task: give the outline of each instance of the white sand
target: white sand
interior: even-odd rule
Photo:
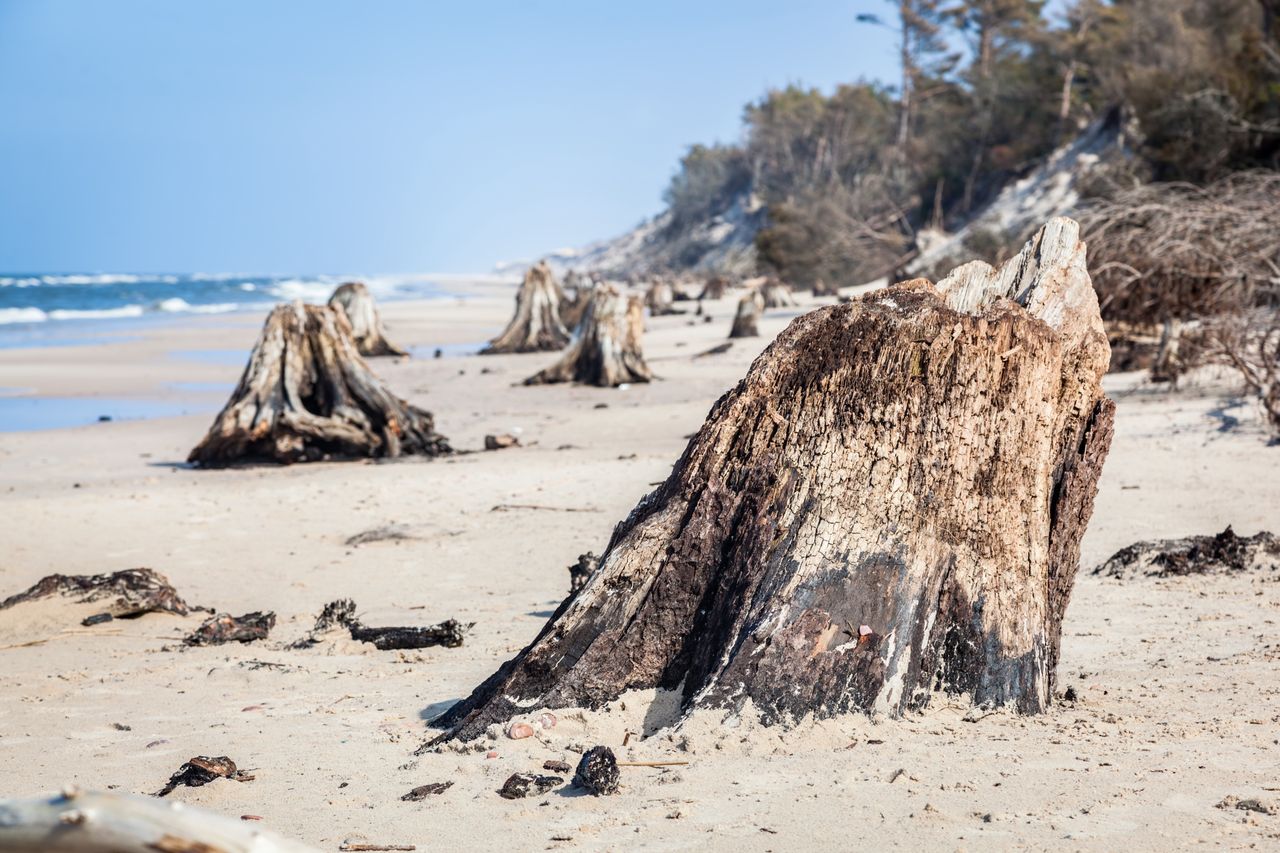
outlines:
[[[1115,582],[1081,574],[1065,624],[1060,686],[1079,690],[1081,702],[1032,719],[999,714],[968,723],[959,704],[900,721],[849,718],[782,731],[703,713],[678,730],[642,739],[645,707],[640,696],[593,715],[559,711],[560,724],[539,738],[412,756],[431,731],[424,721],[458,699],[529,641],[568,589],[567,567],[580,552],[602,549],[613,526],[672,465],[716,397],[733,385],[767,340],[737,342],[727,355],[690,359],[724,338],[735,305],[728,299],[712,305],[713,324],[683,316],[653,319],[644,347],[661,381],[624,390],[512,386],[556,356],[540,355],[377,361],[375,369],[402,395],[435,413],[438,427],[460,448],[479,448],[485,434],[518,430],[527,447],[429,462],[319,464],[203,473],[176,467],[210,423],[211,414],[0,436],[0,598],[53,573],[98,573],[146,565],[166,574],[186,600],[233,612],[273,609],[281,618],[270,642],[182,651],[174,643],[200,619],[158,615],[82,629],[68,613],[67,629],[39,645],[0,649],[0,796],[30,796],[69,784],[152,793],[193,754],[227,755],[258,777],[252,783],[221,782],[171,795],[233,815],[254,814],[275,830],[332,850],[348,838],[443,849],[835,850],[897,848],[1165,849],[1199,844],[1280,846],[1280,816],[1216,807],[1228,795],[1280,801],[1280,578],[1265,576]],[[1231,388],[1216,384],[1175,395],[1143,389],[1134,377],[1109,377],[1106,384],[1119,401],[1116,437],[1083,553],[1086,567],[1139,538],[1280,528],[1280,447],[1268,447],[1251,406],[1230,410],[1242,425],[1226,433],[1212,414]],[[261,317],[193,318],[118,344],[0,352],[0,387],[32,388],[41,394],[174,395],[170,382],[235,382],[241,367],[169,359],[172,350],[249,347]],[[289,652],[325,601],[352,596],[369,624],[424,624],[452,617],[477,624],[463,647],[396,654],[345,641]],[[625,759],[689,761],[673,769],[626,768],[620,796],[597,799],[566,792],[518,802],[493,793],[507,776],[601,742]],[[511,290],[487,286],[473,300],[387,304],[383,310],[395,341],[416,346],[479,342],[503,326]],[[17,643],[56,611],[0,612],[0,647]],[[405,525],[414,539],[347,548],[348,536],[388,523]],[[411,787],[453,780],[446,793],[415,804],[398,800]],[[761,331],[775,335],[795,312],[768,312]],[[498,504],[538,504],[582,511],[492,510]]]

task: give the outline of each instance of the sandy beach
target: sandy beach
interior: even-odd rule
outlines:
[[[428,410],[456,449],[479,450],[486,434],[516,433],[523,447],[427,461],[347,462],[198,472],[183,463],[238,377],[263,317],[256,313],[184,318],[92,345],[0,350],[0,386],[30,395],[146,400],[184,407],[190,414],[0,435],[0,599],[52,573],[88,574],[147,566],[165,575],[187,601],[230,613],[273,610],[280,620],[266,642],[203,648],[180,646],[200,618],[158,614],[86,628],[53,608],[0,611],[0,797],[30,796],[74,785],[150,794],[193,755],[228,755],[257,778],[178,790],[170,796],[233,816],[259,815],[263,825],[330,851],[347,842],[416,845],[418,850],[538,850],[1157,849],[1203,845],[1243,849],[1280,847],[1280,815],[1219,806],[1229,796],[1280,805],[1280,576],[1259,574],[1116,581],[1088,569],[1138,539],[1280,529],[1280,447],[1269,446],[1253,405],[1233,403],[1234,386],[1206,376],[1174,393],[1131,375],[1110,375],[1104,384],[1118,405],[1116,429],[1063,633],[1059,686],[1079,696],[1036,718],[1001,712],[977,718],[959,701],[899,720],[849,717],[779,729],[703,711],[675,730],[645,731],[646,697],[630,697],[598,712],[559,711],[559,725],[519,742],[501,736],[414,755],[436,733],[428,723],[530,641],[568,591],[568,567],[582,552],[602,551],[615,524],[667,473],[715,400],[742,377],[751,361],[795,315],[818,302],[765,313],[759,338],[740,340],[725,354],[694,358],[724,339],[735,305],[733,297],[708,303],[711,323],[690,315],[649,318],[643,348],[659,381],[617,389],[517,386],[556,355],[463,356],[500,329],[510,314],[512,287],[491,282],[472,286],[467,297],[383,304],[388,329],[416,357],[375,360],[374,369],[397,394]],[[461,648],[389,653],[345,640],[292,651],[325,602],[352,597],[368,625],[425,625],[451,618],[474,625]],[[510,802],[494,793],[504,779],[598,744],[611,745],[621,760],[688,762],[671,767],[625,767],[621,795],[597,799],[571,790]],[[404,537],[352,547],[349,537],[390,524]],[[400,801],[410,789],[438,781],[453,787],[418,803]]]

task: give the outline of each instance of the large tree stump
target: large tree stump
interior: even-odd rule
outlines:
[[[435,432],[433,416],[395,396],[381,382],[358,353],[345,313],[330,307],[294,303],[277,306],[268,317],[236,389],[202,441],[190,452],[189,461],[204,467],[218,467],[241,462],[295,463],[334,457],[396,457],[404,455],[439,455],[451,452],[446,438]]]
[[[645,305],[649,311],[651,316],[663,316],[686,313],[674,307],[675,297],[675,290],[667,280],[659,279],[652,282],[646,291],[644,299]]]
[[[548,263],[543,259],[527,270],[516,296],[516,311],[506,329],[481,350],[481,354],[519,353],[560,350],[568,344],[571,336],[560,316],[560,306],[563,295],[555,281]]]
[[[490,724],[537,707],[600,706],[632,688],[680,690],[682,708],[754,706],[767,722],[861,710],[897,714],[926,705],[935,691],[967,696],[972,703],[1036,712],[1050,705],[1063,615],[1079,563],[1078,550],[1112,432],[1113,405],[1100,390],[1109,352],[1074,221],[1057,218],[998,272],[979,262],[963,266],[938,285],[914,280],[800,316],[756,359],[745,379],[717,403],[664,484],[647,496],[617,528],[596,572],[556,612],[533,642],[440,719],[454,737],[474,738]]]
[[[758,323],[764,307],[764,301],[759,291],[754,289],[749,291],[740,299],[728,338],[754,337],[759,336]]]
[[[642,353],[643,312],[641,299],[620,293],[613,285],[601,284],[596,287],[572,342],[559,362],[525,380],[524,384],[531,385],[571,382],[611,387],[627,383],[647,382],[653,377]]]
[[[366,285],[360,282],[351,282],[340,285],[331,296],[328,305],[343,310],[351,327],[352,334],[360,354],[367,357],[388,356],[407,356],[408,352],[389,341],[374,300]]]

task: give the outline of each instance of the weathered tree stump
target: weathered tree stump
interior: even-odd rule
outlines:
[[[649,310],[651,316],[664,316],[684,313],[684,311],[674,307],[675,295],[672,285],[664,280],[657,280],[651,283],[645,294],[645,305]]]
[[[777,279],[770,276],[759,288],[764,304],[764,308],[769,309],[798,306],[798,302],[789,288]]]
[[[1076,223],[1057,218],[999,271],[979,262],[963,266],[937,285],[917,279],[800,316],[756,359],[745,379],[717,403],[664,484],[645,498],[620,525],[584,588],[564,601],[534,641],[440,719],[450,736],[472,739],[492,724],[537,707],[601,706],[631,689],[678,689],[683,707],[739,708],[749,699],[766,722],[863,710],[899,714],[926,705],[935,691],[965,696],[974,704],[1037,712],[1050,705],[1063,616],[1078,566],[1080,545],[1111,436],[1114,408],[1099,386],[1109,354]]]
[[[190,452],[189,461],[203,467],[220,467],[241,462],[272,462],[285,464],[330,458],[395,457],[406,455],[435,456],[451,452],[446,438],[435,432],[432,415],[393,395],[372,372],[358,352],[345,314],[331,307],[296,303],[277,306],[268,317],[236,389],[202,441]]]
[[[570,332],[561,318],[560,307],[563,294],[555,281],[550,268],[543,259],[527,270],[516,296],[516,311],[506,329],[482,349],[480,355],[561,350],[570,342]]]
[[[524,384],[529,385],[575,382],[603,387],[611,387],[627,383],[648,382],[653,376],[642,354],[643,311],[640,299],[624,295],[611,285],[603,284],[597,286],[571,344],[559,362],[525,380]]]
[[[571,334],[577,328],[585,311],[595,284],[589,277],[572,269],[566,276],[559,302],[559,310],[562,323]]]
[[[718,299],[722,298],[726,295],[729,285],[728,279],[722,276],[714,276],[706,280],[701,292],[698,297],[699,301],[705,299]]]
[[[366,285],[359,282],[348,282],[338,287],[327,302],[331,307],[340,308],[345,314],[352,330],[352,336],[361,355],[366,357],[389,356],[407,356],[408,352],[389,341],[374,300]]]
[[[759,335],[758,322],[764,307],[764,300],[758,290],[750,290],[740,299],[728,338],[754,337]]]

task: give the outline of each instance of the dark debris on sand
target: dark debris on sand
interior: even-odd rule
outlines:
[[[266,638],[276,622],[275,612],[259,612],[255,611],[236,618],[227,613],[216,613],[208,619],[183,640],[184,644],[191,646],[219,645],[231,642],[247,643]]]
[[[561,777],[541,775],[530,773],[515,773],[510,776],[498,791],[499,795],[506,799],[516,799],[542,795],[563,784],[565,780]]]
[[[193,610],[203,609],[189,606],[177,593],[166,577],[148,568],[135,568],[107,574],[91,575],[71,575],[55,574],[47,576],[25,591],[11,596],[0,603],[0,610],[24,603],[59,595],[80,603],[102,603],[102,612],[86,618],[82,624],[91,625],[116,619],[129,619],[153,612],[167,612],[186,616]]]
[[[200,787],[221,778],[242,782],[252,781],[255,777],[238,769],[234,761],[226,756],[196,756],[184,763],[170,778],[163,788],[154,795],[162,798],[180,786],[191,787]]]
[[[320,643],[323,635],[338,629],[345,629],[353,640],[370,643],[380,650],[405,650],[441,646],[452,648],[461,646],[471,625],[450,619],[436,625],[420,627],[367,627],[356,616],[356,603],[350,599],[339,599],[325,605],[311,633],[306,637],[292,644],[291,648],[304,648]]]
[[[1229,526],[1219,534],[1139,542],[1122,549],[1093,570],[1092,574],[1118,578],[1130,578],[1138,576],[1163,577],[1240,572],[1254,570],[1280,571],[1280,538],[1264,530],[1250,537],[1240,537]]]
[[[615,755],[610,748],[603,746],[596,746],[584,753],[579,762],[573,781],[575,785],[584,789],[594,796],[617,794],[620,784],[620,773]]]

